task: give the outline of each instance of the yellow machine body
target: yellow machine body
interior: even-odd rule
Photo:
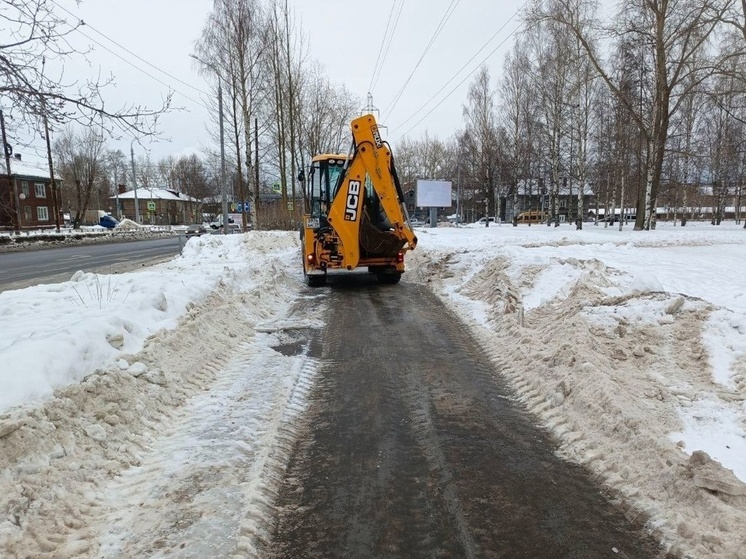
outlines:
[[[364,266],[384,283],[397,283],[404,270],[404,254],[416,247],[417,239],[410,224],[389,145],[381,139],[378,127],[373,115],[364,115],[351,122],[353,145],[350,156],[335,154],[322,154],[314,157],[309,171],[307,189],[310,211],[304,215],[301,232],[304,272],[310,285],[324,285],[327,271],[338,269],[351,270]]]

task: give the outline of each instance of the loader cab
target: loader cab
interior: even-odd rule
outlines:
[[[314,157],[309,171],[308,192],[308,198],[310,202],[310,216],[312,220],[318,220],[318,227],[325,225],[326,220],[330,206],[340,186],[340,179],[343,174],[347,156],[338,154],[322,154]]]

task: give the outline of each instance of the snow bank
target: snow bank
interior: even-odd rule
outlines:
[[[294,419],[301,413],[314,368],[304,356],[285,356],[271,349],[289,330],[316,328],[320,325],[287,317],[300,289],[302,276],[297,264],[298,244],[297,234],[261,232],[238,236],[193,238],[186,244],[183,255],[162,266],[113,278],[76,274],[70,282],[5,293],[0,303],[10,317],[19,318],[22,306],[40,298],[37,320],[22,322],[12,336],[3,331],[6,346],[24,346],[21,365],[6,360],[13,373],[2,368],[3,384],[15,374],[14,397],[4,402],[32,398],[0,415],[0,557],[52,557],[62,559],[104,557],[139,557],[152,555],[153,548],[131,538],[133,532],[148,533],[166,556],[212,557],[221,541],[246,551],[266,530],[266,499],[278,482],[278,470],[287,461]],[[200,531],[189,542],[168,540],[174,525]],[[211,479],[216,489],[202,493],[200,479]]]
[[[669,549],[686,557],[741,558],[746,550],[746,438],[746,276],[743,271],[746,231],[735,226],[674,228],[660,223],[657,232],[621,231],[586,225],[582,232],[565,227],[470,227],[420,231],[418,248],[409,259],[411,279],[426,282],[465,318],[497,366],[511,381],[517,395],[559,441],[561,455],[585,465],[623,501],[648,515],[650,528],[658,533]]]
[[[194,238],[187,242],[181,255],[172,261],[141,271],[113,276],[78,272],[67,282],[0,293],[0,321],[13,327],[0,329],[0,353],[3,365],[0,369],[0,413],[14,406],[47,398],[57,389],[79,381],[96,369],[109,367],[122,355],[136,353],[142,349],[144,340],[159,330],[174,328],[190,306],[201,302],[212,293],[220,282],[232,284],[245,278],[265,258],[294,245],[290,238],[269,234],[232,236],[225,239],[209,236]],[[266,239],[271,248],[262,245]]]

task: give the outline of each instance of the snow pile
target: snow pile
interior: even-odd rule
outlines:
[[[742,272],[746,233],[739,228],[672,228],[661,224],[656,232],[634,232],[588,227],[583,231],[538,227],[501,227],[425,230],[420,235],[420,244],[409,260],[411,277],[426,282],[466,318],[497,367],[511,380],[518,396],[557,438],[563,455],[590,468],[623,501],[648,514],[650,524],[672,551],[687,557],[742,557],[746,549],[746,343],[746,277]]]
[[[205,516],[203,546],[208,536],[233,541],[236,533],[216,530],[209,522],[216,506],[225,504],[225,514],[231,511],[225,495],[197,506],[184,504],[197,479],[225,476],[224,485],[242,491],[231,504],[240,508],[233,521],[245,535],[244,550],[261,534],[263,504],[277,479],[276,468],[286,460],[288,424],[300,413],[315,367],[304,358],[281,355],[270,348],[289,330],[320,326],[287,318],[302,282],[297,265],[297,235],[255,233],[243,236],[192,238],[180,257],[146,271],[109,278],[77,273],[70,282],[0,294],[0,310],[19,327],[2,333],[3,363],[2,373],[4,414],[0,415],[0,504],[4,514],[0,527],[0,557],[30,556],[63,558],[127,556],[146,556],[147,550],[126,550],[127,537],[144,521],[150,529],[167,531],[171,523],[195,523],[195,515]],[[210,445],[216,429],[238,429],[228,435],[229,447]],[[181,464],[184,494],[168,464]],[[130,502],[130,517],[123,518],[122,502]],[[127,470],[124,486],[111,483]],[[202,413],[212,407],[214,424]],[[207,550],[193,550],[193,556],[208,556]],[[179,542],[175,542],[172,553],[179,553]],[[29,313],[29,302],[38,302]]]
[[[174,329],[190,305],[198,304],[212,293],[219,282],[245,276],[253,266],[246,238],[237,236],[224,242],[208,237],[189,240],[180,258],[141,272],[107,276],[78,272],[66,283],[37,286],[21,290],[0,293],[0,320],[14,327],[0,330],[0,350],[3,356],[3,366],[0,370],[0,384],[5,388],[0,394],[0,412],[19,404],[51,396],[54,390],[80,380],[95,369],[112,365],[123,353],[136,353],[142,349],[144,340],[161,329]],[[207,251],[216,259],[211,266],[202,265]]]
[[[116,230],[138,230],[143,229],[143,226],[132,220],[128,218],[123,218],[116,226]]]

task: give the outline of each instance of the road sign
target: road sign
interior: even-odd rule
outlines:
[[[148,211],[155,211],[156,209],[156,203],[152,201],[148,201],[150,202],[147,202],[147,207]]]
[[[242,213],[250,213],[250,206],[249,202],[235,202],[230,204],[230,208],[231,212]]]

